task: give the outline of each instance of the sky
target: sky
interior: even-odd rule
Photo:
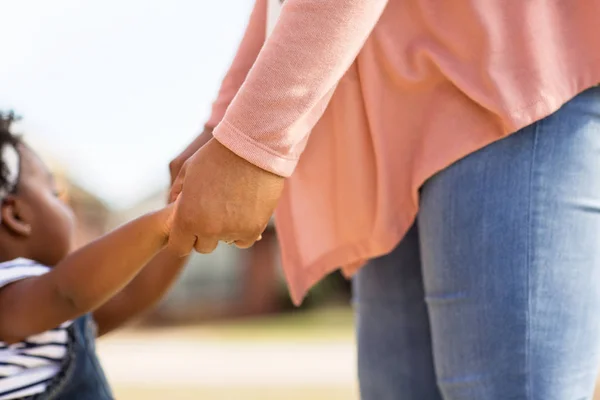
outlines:
[[[13,109],[24,118],[18,129],[29,140],[60,164],[73,180],[115,208],[126,208],[168,185],[168,163],[197,133],[208,116],[212,102],[244,31],[253,2],[249,0],[0,0],[1,19],[0,26],[0,109]]]

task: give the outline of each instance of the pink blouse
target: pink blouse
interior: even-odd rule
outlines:
[[[236,57],[222,85],[207,126],[215,126],[214,137],[238,155],[261,168],[289,178],[275,217],[282,247],[283,264],[293,300],[298,304],[312,285],[339,266],[350,277],[367,259],[391,252],[414,221],[418,208],[418,188],[432,175],[461,158],[552,113],[577,93],[600,82],[600,0],[457,0],[445,2],[430,0],[286,0],[272,34],[266,39],[267,0],[257,0],[249,24]]]

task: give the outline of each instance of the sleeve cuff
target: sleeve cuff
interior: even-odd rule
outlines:
[[[283,177],[287,177],[291,176],[298,162],[298,158],[293,158],[282,156],[265,146],[257,142],[237,129],[226,121],[222,120],[218,125],[213,132],[213,137],[231,151],[240,157],[262,169]]]

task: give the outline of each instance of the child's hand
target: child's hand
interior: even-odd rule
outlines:
[[[174,212],[175,208],[179,201],[175,201],[168,204],[162,209],[156,212],[157,220],[158,218],[159,227],[160,231],[164,234],[165,239],[168,238],[172,229]]]

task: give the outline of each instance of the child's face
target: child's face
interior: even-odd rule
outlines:
[[[26,146],[20,145],[19,150],[21,157],[21,174],[18,191],[28,205],[29,218],[31,226],[31,249],[37,261],[49,266],[55,265],[71,251],[74,231],[74,219],[72,211],[60,198],[60,194],[53,176],[36,154]]]

